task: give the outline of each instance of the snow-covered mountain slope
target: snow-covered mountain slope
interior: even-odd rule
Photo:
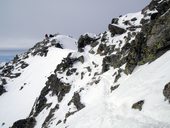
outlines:
[[[37,44],[26,53],[17,57],[11,62],[0,68],[1,74],[1,83],[0,89],[2,93],[0,97],[0,123],[2,124],[0,127],[5,128],[12,126],[12,128],[102,128],[169,128],[170,126],[170,74],[170,42],[170,0],[152,0],[152,2],[140,12],[127,14],[113,19],[111,24],[109,24],[107,31],[98,35],[88,34],[81,35],[78,41],[66,36],[56,35],[52,38],[48,38]],[[77,51],[75,47],[75,42],[78,44]],[[60,47],[61,49],[55,48]]]
[[[5,121],[5,123],[4,127],[8,127],[12,125],[15,121],[28,116],[36,99],[39,95],[47,80],[47,77],[53,72],[56,67],[56,65],[60,63],[63,58],[66,57],[69,52],[73,51],[77,47],[75,44],[76,40],[66,36],[60,35],[58,35],[54,37],[49,39],[50,40],[45,40],[39,43],[39,45],[43,47],[37,47],[37,45],[30,50],[26,53],[22,55],[18,56],[12,61],[3,66],[1,70],[1,78],[4,82],[4,84],[0,83],[4,86],[6,92],[0,98],[1,105],[0,118],[0,122],[2,125]],[[42,56],[45,52],[41,52],[44,47],[48,47],[48,52],[46,55],[46,57]],[[55,46],[55,45],[59,43],[60,43],[62,47],[67,49],[63,50]],[[55,39],[56,43],[54,41]],[[34,54],[36,53],[37,55]]]

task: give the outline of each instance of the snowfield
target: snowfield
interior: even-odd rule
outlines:
[[[29,55],[29,58],[25,59],[24,61],[30,65],[28,67],[24,69],[20,69],[22,73],[20,77],[14,79],[10,79],[9,78],[8,83],[5,87],[8,93],[4,93],[0,98],[0,104],[1,102],[0,109],[0,127],[7,128],[13,124],[16,120],[22,119],[28,117],[34,104],[34,103],[38,97],[47,80],[47,78],[54,70],[59,63],[61,63],[61,60],[64,58],[71,52],[76,48],[76,43],[75,45],[76,40],[68,37],[66,36],[60,35],[57,37],[52,39],[57,39],[62,44],[64,48],[66,48],[67,49],[63,50],[59,48],[50,47],[48,53],[46,57],[34,56]],[[4,124],[5,122],[5,125],[1,125]],[[68,47],[71,46],[70,48]]]

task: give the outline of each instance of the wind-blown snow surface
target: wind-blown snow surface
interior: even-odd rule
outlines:
[[[77,40],[68,36],[62,35],[58,35],[50,39],[50,41],[54,40],[58,41],[55,43],[60,43],[64,49],[68,49],[77,50],[77,45],[76,47]]]
[[[68,111],[76,111],[74,106],[68,108],[67,104],[70,100],[73,93],[83,88],[85,89],[81,93],[81,102],[87,106],[75,114],[67,118],[66,124],[59,124],[57,127],[62,128],[69,126],[69,128],[114,128],[170,128],[170,120],[169,116],[170,114],[169,103],[164,101],[164,97],[162,93],[165,84],[169,82],[170,76],[169,69],[170,71],[170,52],[168,52],[152,63],[137,67],[133,73],[130,75],[121,74],[124,75],[119,79],[117,83],[113,83],[113,75],[116,71],[112,69],[105,73],[96,77],[101,81],[97,84],[88,85],[87,83],[92,81],[93,78],[89,77],[87,70],[83,79],[78,78],[74,79],[75,76],[70,77],[70,79],[64,80],[72,84],[72,88],[69,94],[67,94],[63,100],[60,105],[60,109],[55,112],[55,115],[50,126],[52,128],[56,126],[58,120],[61,119],[61,120],[65,118],[65,114]],[[86,62],[81,66],[78,64],[74,66],[79,71],[86,70],[82,68],[89,65],[89,61],[100,62],[97,56],[87,56],[88,62]],[[38,128],[42,126],[43,121],[48,114],[50,110],[45,110],[37,117],[37,125],[34,127]],[[131,109],[132,105],[141,100],[145,101],[142,111]],[[56,97],[48,97],[48,103],[53,103],[52,108],[54,107],[57,102]],[[119,84],[118,88],[111,93],[110,87]],[[91,74],[95,73],[96,69],[93,68]]]
[[[144,65],[137,68],[132,75],[121,77],[117,84],[120,84],[120,87],[111,93],[109,91],[110,86],[113,82],[111,74],[114,72],[112,71],[107,72],[101,76],[101,80],[99,84],[95,85],[88,90],[85,95],[82,96],[82,102],[86,104],[86,107],[77,114],[74,115],[69,118],[67,124],[71,128],[88,128],[86,127],[95,128],[170,128],[170,117],[169,119],[170,111],[168,102],[165,102],[163,95],[161,90],[163,90],[165,84],[169,82],[170,76],[169,72],[170,68],[169,66],[170,64],[170,52],[168,52],[153,63]],[[143,110],[141,111],[131,109],[133,104],[140,100],[144,100],[146,101],[143,107]]]
[[[21,74],[18,78],[12,79],[8,79],[8,83],[5,87],[7,91],[7,92],[3,94],[0,98],[0,127],[7,128],[10,126],[17,120],[25,118],[29,115],[33,105],[37,97],[39,96],[42,89],[45,85],[47,78],[54,70],[59,63],[61,63],[61,60],[67,56],[67,54],[74,50],[71,50],[76,48],[75,41],[77,40],[67,37],[68,36],[59,35],[59,36],[52,38],[55,39],[61,43],[63,47],[68,49],[63,50],[63,49],[52,47],[50,47],[48,53],[46,57],[42,57],[37,55],[35,56],[29,55],[28,59],[23,60],[30,65],[24,69],[19,69],[21,70]]]

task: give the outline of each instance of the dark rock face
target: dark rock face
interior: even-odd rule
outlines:
[[[68,71],[66,73],[67,76],[70,76],[78,70],[75,68],[71,68],[73,69],[68,69]]]
[[[170,8],[170,1],[162,1],[162,2],[158,4],[158,2],[161,0],[153,0],[145,9],[144,8],[142,12],[145,16],[149,16],[151,15],[151,21],[149,23],[148,21],[146,22],[141,21],[143,25],[142,27],[142,31],[138,34],[137,35],[135,39],[131,44],[132,44],[130,48],[128,56],[126,59],[127,62],[126,67],[125,73],[127,74],[131,74],[136,66],[137,65],[145,64],[145,63],[154,61],[156,59],[162,55],[167,51],[170,50],[170,11],[167,10]],[[148,9],[153,10],[157,9],[159,11],[156,13],[152,14],[147,14],[146,11]]]
[[[6,64],[3,68],[0,74],[0,76],[4,77],[8,77],[12,79],[13,78],[15,78],[21,75],[21,73],[12,73],[13,69],[14,71],[14,67],[15,66],[11,65]]]
[[[120,56],[121,57],[118,53],[117,55],[113,55],[107,56],[103,58],[103,62],[102,67],[103,65],[102,70],[102,72],[104,72],[108,71],[110,66],[115,67],[113,68],[117,68],[121,66],[122,64],[120,60]]]
[[[44,39],[43,41],[37,43],[33,48],[29,49],[28,53],[32,53],[30,54],[34,56],[37,55],[38,55],[42,57],[45,56],[47,56],[48,51],[48,47],[50,47],[46,45],[49,43],[50,43],[48,39]]]
[[[113,18],[111,22],[111,24],[118,24],[119,19],[117,18]]]
[[[110,23],[108,27],[109,31],[112,33],[112,37],[113,36],[117,34],[122,34],[126,32],[126,30],[115,25],[111,24]]]
[[[132,107],[134,109],[138,109],[140,112],[142,109],[142,107],[144,103],[144,100],[140,100],[142,101],[138,101],[138,102],[133,104]]]
[[[60,101],[61,103],[61,101],[65,95],[65,94],[69,92],[71,87],[70,85],[62,82],[58,79],[56,75],[52,74],[48,79],[48,82],[47,80],[46,84],[53,93],[53,94],[57,95],[59,103]]]
[[[103,55],[106,53],[107,46],[105,45],[107,44],[103,44],[101,43],[98,48],[97,51],[98,54]]]
[[[49,90],[48,86],[45,86],[42,90],[40,95],[38,99],[35,101],[35,108],[34,107],[34,105],[32,110],[32,112],[31,110],[30,116],[34,116],[35,117],[47,106],[46,101],[47,103],[47,100],[45,96],[49,93],[50,89]],[[35,113],[33,113],[34,110],[35,109]]]
[[[170,104],[170,83],[167,83],[164,88],[163,91],[163,95],[165,96],[165,100],[168,100]]]
[[[147,9],[152,10],[152,11],[156,9],[158,11],[158,15],[156,16],[161,16],[162,15],[168,10],[170,5],[170,1],[168,0],[164,0],[161,2],[160,3],[161,0],[152,0],[151,3],[142,10],[142,13],[146,15],[146,13],[145,13]]]
[[[158,56],[163,54],[164,53],[168,50],[170,49],[170,12],[167,12],[167,13],[159,18],[158,19],[154,24],[149,34],[147,41],[147,46],[150,48],[154,49],[156,53]]]
[[[30,116],[32,116],[36,117],[43,109],[47,107],[47,108],[51,106],[50,102],[48,105],[47,102],[46,95],[50,92],[52,92],[52,95],[56,95],[58,99],[58,102],[61,102],[66,93],[67,94],[70,90],[71,86],[68,84],[61,82],[55,74],[52,74],[49,78],[48,76],[48,81],[46,82],[46,86],[43,88],[39,97],[36,101],[35,104],[35,108],[33,105],[33,108],[30,114]],[[35,114],[34,112],[35,110]]]
[[[72,58],[71,55],[73,53],[70,53],[67,57],[63,59],[61,63],[59,65],[58,64],[56,69],[55,72],[62,73],[67,70],[69,69],[70,70],[69,68],[72,68],[74,63],[79,62],[84,63],[84,58],[85,57],[81,56],[77,58]]]
[[[79,93],[75,92],[72,98],[72,100],[67,104],[70,105],[72,103],[75,105],[78,111],[84,108],[85,106],[85,105],[81,103],[80,97]]]
[[[142,49],[144,47],[146,40],[144,35],[142,32],[137,35],[135,40],[133,41],[132,41],[128,56],[127,55],[126,62],[127,60],[126,69],[125,73],[127,74],[131,74],[138,63],[141,59]]]
[[[81,52],[82,52],[83,48],[87,45],[89,45],[97,40],[98,39],[94,38],[91,37],[87,34],[83,35],[81,35],[78,41],[78,51]]]
[[[43,47],[45,48],[39,49],[31,55],[35,55],[34,56],[38,54],[41,56],[47,56],[48,51],[48,47]]]
[[[50,123],[50,121],[53,117],[54,116],[54,112],[58,110],[59,109],[59,105],[57,104],[55,107],[50,110],[49,114],[46,118],[43,124],[42,125],[43,128],[47,128]]]
[[[85,107],[85,105],[81,103],[81,98],[78,92],[75,92],[72,98],[68,104],[68,106],[72,104],[70,103],[73,103],[77,109],[78,110],[72,111],[73,112],[68,111],[65,116],[64,123],[66,123],[68,117],[74,114],[79,111]]]
[[[34,127],[36,123],[36,122],[35,118],[31,117],[31,118],[24,119],[16,121],[11,128],[34,128]]]
[[[0,97],[3,93],[7,92],[6,91],[4,87],[5,86],[0,85]]]
[[[94,47],[98,45],[100,43],[97,41],[95,41],[91,43],[91,47]]]

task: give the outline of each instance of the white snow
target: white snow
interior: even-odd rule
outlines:
[[[55,127],[62,128],[69,126],[69,128],[114,128],[170,128],[170,120],[169,116],[170,114],[169,103],[164,101],[163,90],[165,84],[169,82],[170,78],[169,68],[170,62],[170,52],[168,52],[152,63],[137,67],[134,72],[130,75],[121,74],[122,76],[117,83],[113,83],[114,79],[113,74],[118,70],[112,69],[103,74],[100,74],[102,62],[102,57],[98,55],[87,54],[89,50],[87,46],[84,53],[81,54],[85,57],[85,64],[78,63],[74,64],[74,68],[77,68],[78,76],[74,74],[66,79],[61,79],[65,82],[71,83],[72,85],[71,91],[65,96],[63,100],[60,104],[60,109],[55,112],[50,125],[51,128]],[[86,107],[67,118],[66,123],[61,123],[56,126],[58,120],[65,120],[65,115],[68,111],[72,112],[76,111],[74,105],[68,106],[67,104],[71,99],[74,93],[80,90],[81,88],[85,89],[80,93],[81,97],[81,101]],[[136,110],[131,108],[133,104],[141,100],[145,101],[142,111]],[[42,122],[41,118],[46,117],[42,115],[48,115],[49,112],[54,106],[48,110],[41,113],[38,117],[38,123],[35,128],[39,128],[42,124],[44,120]],[[48,102],[55,103],[57,98],[56,96],[52,97],[48,97]],[[120,84],[118,88],[111,93],[110,87]],[[92,69],[91,76],[85,67],[89,66]],[[92,60],[100,66],[95,68],[92,64]],[[81,72],[84,72],[85,74],[83,79],[81,79]],[[101,80],[98,84],[93,83],[94,80]],[[58,74],[59,79],[66,74]],[[100,73],[95,76],[97,78],[94,78],[94,73],[96,72]],[[76,55],[76,51],[73,55],[75,57]],[[80,56],[78,52],[76,56]]]
[[[54,38],[55,39],[59,42],[56,42],[61,44],[62,44],[62,45],[64,49],[68,49],[77,50],[77,43],[76,45],[77,41],[77,40],[68,36],[62,35],[57,35],[57,36],[50,39],[51,42]]]
[[[29,57],[29,58],[25,60],[29,65],[28,67],[23,70],[21,76],[15,79],[10,81],[7,85],[5,85],[7,91],[8,92],[3,94],[0,98],[0,104],[1,102],[0,109],[0,127],[4,128],[8,128],[10,126],[16,121],[27,117],[31,111],[31,110],[36,98],[38,97],[42,89],[45,85],[46,80],[47,82],[47,77],[55,70],[56,66],[60,63],[63,58],[67,56],[69,52],[72,52],[72,50],[64,50],[56,48],[49,48],[49,51],[46,57],[34,56],[36,57]],[[21,91],[20,89],[23,85],[23,89]],[[6,124],[2,126],[1,126],[4,122]],[[25,85],[23,84],[26,83]]]
[[[100,83],[97,85],[89,86],[87,90],[83,91],[82,96],[81,94],[82,102],[87,106],[79,112],[69,117],[66,124],[71,128],[88,128],[86,127],[95,128],[127,128],[170,128],[170,117],[169,119],[170,111],[168,102],[164,102],[164,97],[162,92],[165,84],[169,82],[170,78],[170,74],[169,73],[170,69],[169,64],[170,66],[170,52],[167,53],[155,61],[150,64],[147,64],[143,66],[138,67],[131,75],[125,76],[120,78],[117,84],[120,84],[120,87],[111,93],[110,92],[110,87],[114,84],[112,79],[113,79],[112,75],[113,71],[109,71],[100,76],[102,77]],[[132,105],[141,100],[145,101],[142,111],[131,109]],[[86,83],[86,81],[90,80],[86,78],[84,82],[80,81],[75,82],[76,85],[80,84],[86,86],[82,83]],[[59,128],[64,128],[65,125],[59,125]]]

